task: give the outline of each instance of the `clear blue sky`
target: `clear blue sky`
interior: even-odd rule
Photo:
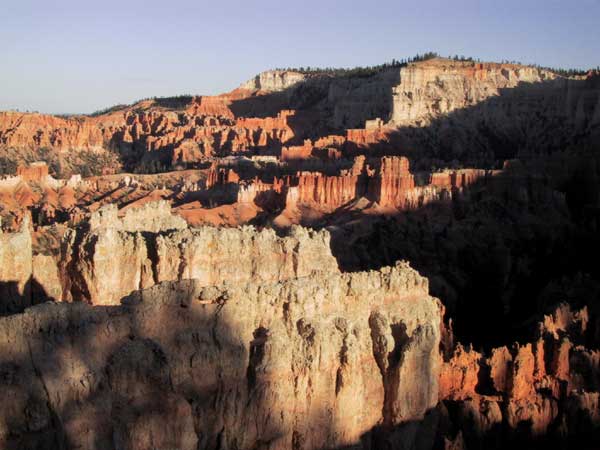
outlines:
[[[260,71],[275,67],[372,65],[432,50],[444,54],[462,54],[486,60],[506,59],[552,66],[586,68],[600,65],[600,0],[456,0],[385,1],[281,0],[246,1],[156,0],[0,0],[0,109],[36,110],[55,113],[89,112],[119,103],[128,103],[140,98],[181,94],[214,94],[230,90]]]

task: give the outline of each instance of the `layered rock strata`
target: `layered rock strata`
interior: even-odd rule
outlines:
[[[393,108],[390,120],[396,125],[408,125],[413,124],[424,125],[433,119],[458,109],[469,107],[481,102],[488,98],[500,95],[502,90],[514,88],[523,83],[541,83],[554,80],[558,77],[551,72],[538,68],[507,64],[464,62],[435,58],[424,62],[412,63],[400,70],[400,84],[393,89]]]
[[[448,198],[454,193],[460,193],[465,189],[479,181],[485,182],[498,173],[481,169],[447,170],[431,174],[428,185],[416,186],[415,179],[409,168],[409,160],[404,157],[387,157],[367,159],[363,156],[357,156],[350,169],[341,169],[337,175],[329,175],[314,171],[299,171],[294,176],[275,177],[272,183],[264,182],[257,178],[243,183],[235,171],[229,168],[212,168],[208,176],[207,184],[210,188],[238,185],[238,201],[245,203],[260,202],[260,198],[264,193],[279,194],[279,208],[293,208],[303,205],[326,212],[331,212],[363,197],[386,209],[406,210],[419,207],[433,201]]]

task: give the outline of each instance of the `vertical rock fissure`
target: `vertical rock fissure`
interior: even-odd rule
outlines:
[[[67,448],[63,424],[61,419],[52,404],[50,393],[41,371],[37,366],[34,359],[30,341],[28,338],[27,341],[28,352],[31,364],[34,370],[34,374],[39,380],[44,392],[47,407],[49,412],[52,425],[55,432],[54,438],[55,437],[57,448],[59,450],[63,450]]]

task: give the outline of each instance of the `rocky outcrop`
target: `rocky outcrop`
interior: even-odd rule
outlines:
[[[307,276],[314,270],[328,273],[337,271],[337,263],[329,250],[329,235],[324,232],[314,232],[294,227],[288,237],[279,238],[273,230],[256,231],[251,227],[231,229],[216,229],[211,227],[189,228],[182,218],[172,215],[168,203],[148,203],[143,208],[128,210],[122,218],[117,217],[117,209],[108,205],[93,214],[87,227],[68,232],[62,245],[61,278],[65,284],[63,288],[63,298],[68,301],[83,300],[95,304],[118,304],[121,298],[131,292],[164,281],[194,279],[207,286],[225,283],[244,283],[252,280],[266,282]]]
[[[60,300],[62,296],[62,285],[59,275],[57,257],[34,252],[33,231],[31,227],[29,215],[25,215],[18,230],[11,232],[0,232],[0,316],[18,313],[35,304],[51,300]]]
[[[360,192],[359,177],[355,175],[327,176],[320,173],[310,172],[300,172],[298,176],[297,194],[290,196],[287,206],[298,204],[312,205],[324,210],[333,210],[355,199]]]
[[[598,387],[596,379],[600,375],[597,352],[573,345],[570,341],[581,342],[587,340],[589,316],[586,308],[573,312],[568,305],[561,305],[541,322],[537,339],[531,343],[493,349],[488,357],[471,349],[466,349],[459,344],[450,358],[443,362],[440,374],[440,399],[460,406],[453,413],[451,418],[467,440],[467,446],[480,445],[486,441],[500,447],[505,443],[530,439],[556,439],[564,444],[578,442],[580,430],[589,433],[600,426],[600,417],[597,403]],[[585,424],[581,429],[577,423],[583,416]],[[465,415],[465,408],[470,411]]]
[[[294,132],[287,123],[294,111],[280,110],[273,118],[245,118],[235,119],[230,111],[225,115],[207,115],[207,113],[220,114],[220,109],[204,107],[207,100],[200,97],[191,100],[188,106],[177,112],[160,107],[160,103],[142,102],[120,111],[105,114],[95,117],[62,118],[37,114],[24,114],[9,112],[0,113],[0,148],[13,148],[25,151],[33,151],[46,147],[60,153],[85,150],[101,154],[108,150],[118,151],[124,162],[134,168],[141,162],[157,161],[169,166],[199,162],[216,155],[224,155],[252,149],[281,145],[294,137]],[[220,101],[223,106],[230,103],[230,95],[226,93]]]
[[[52,255],[38,254],[34,254],[32,258],[32,290],[31,294],[32,300],[36,303],[47,301],[57,301],[62,299],[62,284],[59,271],[59,264],[56,256]]]
[[[23,148],[46,147],[54,147],[62,150],[72,148],[89,149],[102,148],[105,139],[101,129],[95,126],[94,121],[75,118],[68,119],[49,115],[11,112],[0,112],[0,145],[10,147]]]
[[[380,422],[392,426],[419,420],[437,403],[438,346],[441,309],[438,302],[427,294],[427,281],[403,263],[377,272],[313,274],[284,281],[251,282],[207,287],[202,279],[162,283],[124,298],[122,306],[94,307],[81,303],[48,303],[0,320],[0,366],[4,370],[0,383],[7,401],[0,411],[0,445],[4,448],[40,447],[101,449],[194,448],[252,449],[262,444],[274,449],[300,448],[313,449],[350,445],[371,449],[367,436]],[[415,435],[402,436],[407,445],[414,445]]]
[[[406,158],[398,157],[384,157],[370,165],[365,164],[365,157],[358,157],[355,161],[353,168],[342,172],[340,176],[327,176],[320,173],[301,172],[297,174],[298,180],[298,190],[290,197],[290,203],[315,205],[325,210],[338,208],[351,201],[364,196],[376,202],[381,206],[402,209],[410,205],[406,202],[410,196],[409,192],[415,188],[413,177],[409,170],[409,163]]]
[[[20,227],[19,231],[11,233],[0,231],[0,316],[14,312],[21,311],[26,307],[31,305],[32,252],[32,243],[30,227],[30,217],[26,215]]]
[[[491,166],[500,160],[525,156],[532,149],[542,149],[546,152],[559,151],[570,146],[596,145],[599,141],[600,89],[593,76],[565,78],[547,70],[520,65],[470,62],[436,58],[431,60],[409,64],[400,70],[400,83],[394,87],[392,112],[386,127],[393,128],[387,148],[392,149],[401,146],[414,151],[413,161],[423,161],[426,168],[430,157],[447,163],[456,160],[467,166]]]
[[[472,106],[490,97],[499,95],[501,89],[514,88],[521,83],[539,83],[556,79],[556,74],[537,68],[507,64],[481,63],[454,61],[441,58],[435,58],[430,60],[410,64],[400,70],[400,83],[393,91],[393,108],[390,120],[397,126],[412,125],[425,125],[435,118],[461,108]]]
[[[404,210],[417,208],[434,201],[450,199],[452,195],[463,195],[467,188],[479,180],[490,181],[491,172],[477,169],[464,169],[434,173],[430,176],[430,185],[416,187],[413,174],[409,171],[409,162],[407,158],[394,156],[368,159],[361,155],[354,158],[352,166],[347,169],[340,169],[337,175],[328,175],[318,171],[300,171],[292,176],[275,177],[271,183],[265,182],[257,178],[249,182],[241,181],[238,174],[231,168],[214,166],[210,169],[207,179],[207,187],[212,188],[219,186],[224,189],[229,185],[237,184],[238,190],[237,203],[271,204],[272,208],[295,208],[303,205],[319,211],[329,213],[363,197],[375,203],[385,210]]]
[[[298,72],[282,70],[273,70],[263,72],[240,86],[241,89],[252,90],[258,90],[266,92],[273,92],[282,91],[291,87],[305,80],[307,76],[302,73]]]
[[[403,208],[406,202],[407,197],[407,193],[415,187],[414,179],[409,170],[409,162],[407,158],[401,157],[385,157],[380,160],[380,166],[377,174],[371,184],[371,188],[375,201],[380,205],[384,207],[398,207]]]

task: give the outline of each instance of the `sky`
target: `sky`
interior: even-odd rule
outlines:
[[[600,0],[438,0],[349,0],[243,1],[221,0],[101,0],[0,0],[0,110],[13,109],[51,113],[89,113],[99,109],[148,97],[187,94],[209,95],[229,91],[261,71],[278,67],[324,66],[345,67],[373,65],[430,51],[446,55],[460,54],[488,61],[512,60],[555,67],[586,68],[600,66]]]

